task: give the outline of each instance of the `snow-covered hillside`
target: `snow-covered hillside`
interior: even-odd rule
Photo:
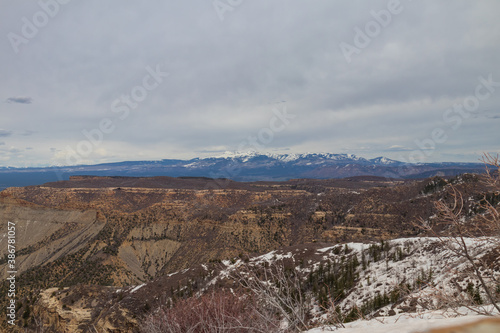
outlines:
[[[218,306],[216,295],[222,295],[223,299],[230,299],[237,304],[245,299],[250,302],[245,309],[257,317],[277,321],[279,329],[272,332],[298,332],[318,333],[324,330],[333,330],[343,333],[358,333],[419,332],[426,328],[456,324],[480,318],[480,314],[498,314],[468,261],[455,250],[457,244],[451,239],[422,237],[397,239],[368,243],[351,243],[331,245],[324,243],[315,243],[292,246],[257,256],[236,258],[194,266],[140,285],[123,289],[123,302],[130,304],[143,304],[144,300],[164,307],[153,311],[152,322],[160,319],[165,308],[176,316],[184,317],[194,305],[209,301]],[[500,244],[497,237],[464,238],[468,251],[493,297],[495,303],[500,303]]]
[[[247,260],[223,261],[224,268],[212,278],[208,285],[214,285],[230,278],[245,276],[246,272],[256,272],[263,267],[282,266],[291,271],[302,279],[301,285],[311,296],[309,310],[316,316],[311,322],[315,325],[320,326],[331,318],[325,308],[333,304],[344,319],[355,320],[362,316],[366,318],[378,318],[368,321],[357,321],[346,325],[354,330],[351,332],[365,332],[365,325],[377,327],[380,322],[391,323],[395,333],[405,326],[429,324],[435,319],[441,319],[444,325],[455,320],[446,319],[472,313],[463,309],[443,314],[442,309],[456,309],[464,305],[475,307],[480,312],[492,312],[492,306],[480,305],[488,303],[488,298],[476,277],[472,273],[470,263],[452,250],[455,246],[450,238],[447,244],[436,238],[406,238],[371,244],[351,243],[316,249],[298,248],[290,250],[275,251]],[[498,239],[486,238],[465,239],[469,252],[481,268],[486,283],[500,296],[500,285],[497,285],[500,277],[499,245]],[[263,283],[276,284],[275,276],[268,275],[269,279]],[[381,328],[380,332],[388,332],[389,326]],[[249,279],[255,279],[257,275],[252,275]]]

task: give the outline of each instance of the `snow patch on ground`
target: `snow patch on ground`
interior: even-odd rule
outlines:
[[[337,245],[333,246],[320,249],[317,250],[317,252],[322,253],[328,252],[329,251],[336,247]]]
[[[468,323],[491,317],[480,315],[468,308],[462,307],[461,308],[436,311],[429,311],[418,313],[408,313],[386,317],[379,317],[368,320],[358,320],[351,323],[344,324],[345,328],[341,328],[327,327],[312,329],[304,332],[311,333],[316,333],[332,331],[339,333],[408,333],[421,332],[430,329],[454,326],[462,325]],[[490,305],[490,310],[498,315],[498,313],[492,311]]]
[[[360,252],[367,248],[367,244],[361,243],[351,243],[353,242],[345,244],[350,248]]]
[[[145,286],[147,284],[143,284],[139,285],[133,288],[130,292],[130,293],[134,293],[140,289],[141,288]]]

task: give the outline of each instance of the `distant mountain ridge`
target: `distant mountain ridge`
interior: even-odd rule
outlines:
[[[166,159],[155,161],[129,161],[91,165],[84,165],[59,167],[55,166],[42,168],[0,168],[0,189],[11,186],[21,186],[34,185],[52,181],[68,179],[72,175],[121,176],[144,177],[158,176],[227,178],[238,181],[280,181],[301,178],[325,179],[330,178],[343,178],[357,176],[372,176],[401,179],[410,178],[422,178],[436,175],[447,176],[452,176],[463,173],[479,173],[484,171],[484,165],[480,163],[430,163],[410,164],[382,157],[368,159],[351,154],[316,153],[296,154],[262,154],[254,152],[242,153],[227,152],[219,156],[186,160],[172,159]]]

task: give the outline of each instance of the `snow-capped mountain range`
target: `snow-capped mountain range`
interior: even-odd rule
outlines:
[[[411,164],[393,160],[383,157],[368,159],[351,154],[316,153],[296,154],[274,154],[270,153],[262,154],[255,152],[227,152],[218,156],[203,158],[196,158],[188,160],[166,159],[155,161],[129,161],[91,165],[84,165],[59,167],[55,166],[42,168],[0,168],[0,187],[33,185],[51,181],[66,179],[71,175],[122,176],[148,177],[153,176],[226,178],[241,181],[247,181],[284,180],[302,178],[314,178],[318,179],[339,178],[358,176],[372,176],[403,179],[408,178],[422,178],[437,175],[449,176],[469,172],[484,172],[484,166],[479,163],[431,163]]]

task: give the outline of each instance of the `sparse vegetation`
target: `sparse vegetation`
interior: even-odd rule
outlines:
[[[280,322],[272,312],[267,311],[253,298],[246,294],[236,294],[226,291],[219,290],[210,292],[200,297],[193,297],[179,301],[172,307],[163,307],[146,317],[145,321],[141,328],[141,332],[146,333],[178,333],[193,332],[248,333],[257,332],[261,333],[268,332],[283,332],[287,331],[280,328]]]
[[[473,279],[478,280],[479,284],[475,288],[473,283],[469,282],[466,288],[473,304],[479,305],[483,303],[481,293],[485,294],[487,301],[500,313],[499,298],[495,291],[498,281],[494,272],[498,263],[498,257],[488,259],[477,256],[477,245],[469,243],[467,239],[485,235],[489,236],[488,241],[493,243],[500,249],[500,213],[498,196],[500,198],[500,161],[499,156],[485,154],[483,160],[486,166],[487,173],[484,182],[487,188],[493,191],[485,194],[479,204],[479,209],[481,213],[473,218],[468,217],[465,207],[465,201],[461,192],[452,185],[451,202],[439,201],[435,203],[438,214],[438,223],[445,232],[439,232],[436,225],[432,225],[422,220],[422,228],[426,231],[439,238],[444,245],[456,255],[466,260],[471,268],[471,272],[461,272],[462,275],[470,275]],[[491,311],[480,311],[485,314],[491,314]]]
[[[95,210],[92,216],[103,221],[100,229],[80,243],[77,250],[59,249],[63,255],[19,274],[20,296],[23,300],[16,310],[27,329],[38,327],[45,320],[40,315],[39,292],[50,287],[61,288],[48,295],[68,311],[90,306],[89,299],[94,287],[109,298],[109,305],[99,304],[98,309],[107,316],[115,315],[122,309],[136,319],[156,313],[159,304],[166,304],[165,311],[208,302],[203,296],[213,292],[234,292],[252,301],[244,306],[260,305],[273,320],[288,322],[289,331],[324,325],[342,326],[344,322],[366,318],[408,301],[411,294],[439,287],[432,284],[437,271],[408,261],[415,255],[411,246],[393,244],[387,239],[424,234],[410,222],[421,216],[438,227],[435,231],[444,237],[454,230],[436,222],[443,216],[437,213],[430,200],[439,199],[444,203],[453,202],[454,189],[468,194],[463,210],[467,219],[475,223],[492,216],[488,207],[498,206],[499,192],[473,175],[464,175],[450,179],[438,178],[426,182],[418,181],[398,182],[389,180],[369,182],[323,181],[254,185],[246,183],[242,189],[201,192],[196,189],[176,190],[131,189],[121,185],[121,190],[77,190],[68,196],[66,190],[46,188],[12,189],[9,195],[57,210]],[[310,253],[294,257],[296,262],[284,261],[282,269],[267,261],[253,271],[254,253],[263,253],[295,244],[313,244],[317,250],[323,240],[334,244],[354,241],[367,243],[363,251],[357,251],[345,244],[334,246],[326,259]],[[20,255],[36,255],[48,244],[62,243],[71,244],[71,239],[66,238],[78,224],[69,225],[20,250]],[[454,281],[460,285],[461,295],[473,304],[490,303],[482,285],[479,281]],[[410,264],[414,274],[388,285],[371,273],[375,269],[388,273],[397,263]],[[225,265],[247,267],[247,277],[255,273],[254,286],[239,275],[237,285],[226,279],[215,279]],[[352,295],[360,285],[373,286],[374,292],[365,293],[353,304]],[[477,229],[466,230],[475,236],[495,233],[493,229]],[[489,281],[494,297],[500,296],[500,283]],[[133,288],[153,279],[157,281],[132,293]],[[270,310],[271,298],[286,299]],[[405,306],[429,306],[428,302],[417,302]],[[91,310],[91,321],[97,317],[97,310]],[[192,269],[202,262],[205,268]],[[271,288],[266,279],[274,281]],[[421,195],[424,187],[428,196]],[[121,287],[119,292],[110,285]],[[130,319],[118,317],[125,322]],[[112,311],[106,306],[115,306]]]

